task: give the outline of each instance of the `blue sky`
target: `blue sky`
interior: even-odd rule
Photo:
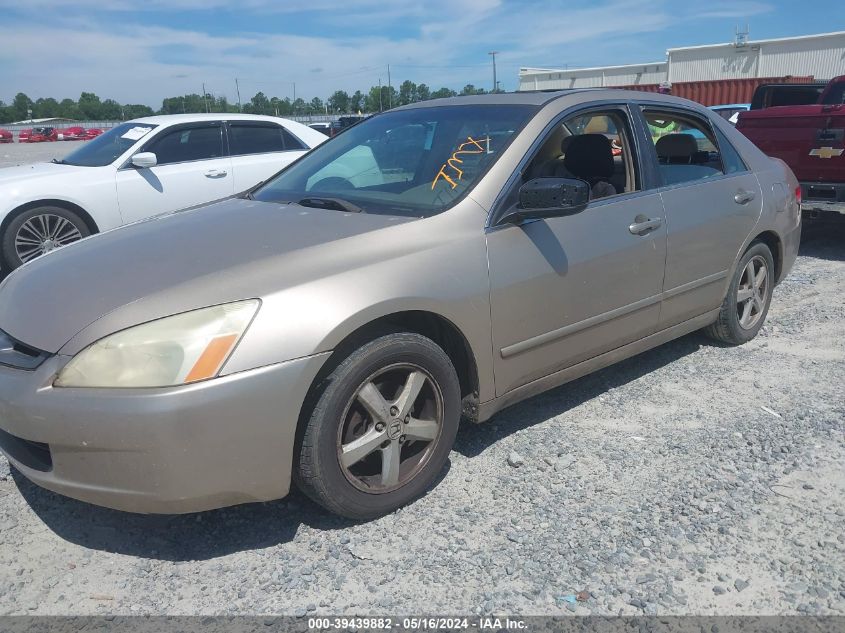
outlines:
[[[239,78],[243,100],[260,90],[269,96],[292,96],[295,82],[297,96],[326,98],[334,89],[363,90],[388,79],[388,63],[394,85],[407,78],[437,88],[444,86],[457,89],[468,83],[490,88],[492,84],[491,50],[497,50],[498,77],[506,91],[516,89],[519,66],[579,67],[664,60],[666,48],[730,41],[736,25],[749,23],[752,40],[845,30],[842,0],[811,0],[801,12],[794,0],[709,0],[695,3],[669,0],[520,1],[492,0],[180,0],[0,0],[0,98],[8,103],[19,90],[33,97],[77,98],[82,90],[120,101],[160,106],[162,97],[201,91],[203,81],[209,91],[236,100],[235,77]]]

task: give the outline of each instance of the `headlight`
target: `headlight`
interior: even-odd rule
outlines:
[[[217,375],[251,322],[259,306],[259,300],[250,300],[192,311],[133,327],[101,339],[76,355],[60,372],[54,383],[55,387],[88,387],[111,388],[162,387],[185,384],[212,378]]]

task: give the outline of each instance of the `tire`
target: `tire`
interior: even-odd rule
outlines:
[[[7,227],[0,241],[5,265],[10,269],[14,269],[46,252],[79,240],[90,235],[91,232],[84,220],[72,211],[61,207],[51,206],[42,206],[26,210],[14,217]],[[40,249],[35,242],[40,239],[43,245]]]
[[[768,246],[761,242],[753,242],[739,262],[716,321],[705,329],[705,333],[712,338],[729,345],[741,345],[753,339],[764,324],[770,304],[775,281],[773,256]],[[749,278],[753,264],[754,288],[750,286]],[[764,271],[764,278],[760,282],[760,271]]]
[[[429,488],[443,469],[455,439],[461,414],[460,386],[455,369],[446,353],[430,339],[414,333],[394,333],[382,336],[360,347],[338,365],[321,384],[317,399],[297,446],[294,478],[299,488],[314,501],[338,515],[357,520],[372,519],[389,513],[419,497]]]

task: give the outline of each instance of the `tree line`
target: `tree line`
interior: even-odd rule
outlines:
[[[220,113],[241,111],[246,113],[281,116],[303,115],[373,113],[401,105],[438,98],[462,95],[485,94],[485,90],[468,83],[459,93],[446,87],[432,91],[427,85],[406,80],[401,83],[398,89],[392,86],[373,86],[365,93],[358,90],[351,94],[343,90],[334,91],[324,102],[319,96],[310,100],[272,97],[260,92],[241,104],[230,102],[226,96],[209,94],[188,94],[164,99],[158,112],[144,104],[122,104],[112,99],[101,100],[95,93],[83,92],[78,100],[48,98],[30,99],[25,93],[18,93],[9,105],[0,100],[0,124],[35,118],[51,118],[56,117],[80,120],[127,120],[157,114],[169,114],[211,112]]]

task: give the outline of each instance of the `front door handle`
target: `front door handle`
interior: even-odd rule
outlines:
[[[227,171],[223,170],[213,169],[208,171],[204,175],[208,178],[221,178],[227,176]]]
[[[735,202],[742,205],[746,204],[752,201],[756,196],[754,192],[749,191],[739,190],[734,197]]]
[[[662,218],[651,218],[649,219],[644,216],[636,216],[634,223],[630,224],[628,228],[630,232],[635,235],[642,235],[662,225]]]

